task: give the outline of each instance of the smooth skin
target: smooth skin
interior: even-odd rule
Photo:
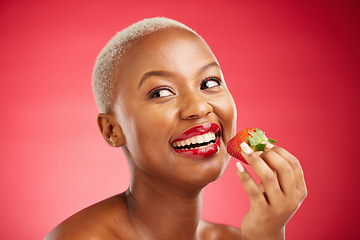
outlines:
[[[168,29],[153,33],[139,40],[135,44],[125,55],[119,65],[112,112],[98,115],[98,124],[103,137],[110,146],[122,148],[129,164],[131,175],[130,187],[126,192],[105,200],[81,211],[66,220],[54,229],[45,239],[155,239],[182,239],[186,240],[217,239],[284,239],[285,225],[298,208],[306,194],[306,190],[300,165],[294,157],[279,147],[268,148],[260,155],[256,153],[249,153],[245,157],[263,182],[258,186],[246,171],[238,171],[239,176],[250,199],[251,208],[242,221],[242,230],[232,227],[205,222],[200,219],[203,187],[215,180],[222,174],[230,158],[226,151],[226,144],[236,133],[236,106],[227,88],[219,65],[215,57],[205,42],[192,33],[185,30]],[[217,124],[221,127],[220,148],[216,154],[207,158],[194,160],[182,156],[175,152],[170,143],[178,136],[189,128],[208,122]],[[297,187],[302,194],[292,189],[293,185]]]
[[[264,151],[254,152],[246,143],[242,143],[242,154],[246,160],[261,180],[259,186],[247,171],[243,167],[239,161],[237,164],[237,173],[249,197],[250,203],[250,209],[244,217],[241,226],[242,233],[246,236],[246,239],[285,239],[285,225],[297,210],[306,196],[307,192],[302,169],[298,160],[286,150],[280,147],[268,143]]]

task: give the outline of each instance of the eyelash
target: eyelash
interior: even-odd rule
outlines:
[[[166,90],[172,93],[173,95],[174,93],[175,92],[171,89],[167,87],[159,86],[161,87],[157,87],[150,91],[149,94],[148,94],[150,98],[157,98],[153,96],[156,94],[159,93],[163,90]],[[161,98],[160,96],[159,98]]]
[[[155,97],[155,94],[157,94],[161,92],[162,90],[166,90],[172,93],[173,94],[175,94],[173,90],[170,88],[162,86],[158,87],[157,87],[150,91],[149,94],[148,94],[151,99],[154,98],[161,98],[161,96],[157,97]],[[209,77],[208,77],[203,80],[202,81],[200,85],[200,89],[203,90],[205,90],[205,88],[202,88],[204,84],[211,80],[217,82],[218,86],[208,87],[211,88],[223,85],[221,79],[215,76],[211,76]]]
[[[214,81],[218,83],[218,86],[221,86],[222,84],[222,83],[221,79],[215,76],[211,76],[209,77],[208,77],[202,81],[200,85],[200,89],[202,90],[204,89],[201,89],[203,85],[204,84],[210,80]],[[212,88],[211,86],[210,88]]]

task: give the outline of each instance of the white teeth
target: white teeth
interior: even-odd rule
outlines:
[[[173,147],[183,147],[187,145],[194,144],[200,144],[205,142],[209,142],[216,139],[216,137],[214,133],[212,132],[208,132],[208,133],[201,135],[196,136],[180,141],[176,141],[178,142],[173,143]],[[188,150],[188,148],[184,149],[187,150]]]
[[[198,143],[208,142],[206,140],[206,139],[205,135],[206,136],[210,134],[208,132],[207,134],[196,136],[197,142]]]
[[[208,133],[204,135],[203,136],[204,140],[202,141],[207,142],[208,142],[212,140],[215,140],[215,134],[212,134]]]

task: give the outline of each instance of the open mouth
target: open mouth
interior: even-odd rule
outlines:
[[[200,135],[194,136],[190,138],[181,141],[177,141],[172,144],[173,148],[177,149],[178,150],[190,150],[200,148],[204,148],[210,145],[215,143],[216,137],[215,133],[211,132],[208,132],[208,133]]]
[[[194,159],[200,159],[212,156],[218,152],[220,148],[220,140],[221,130],[218,124],[212,123],[205,123],[191,128],[183,133],[174,140],[171,145],[175,152],[179,154],[184,157]]]

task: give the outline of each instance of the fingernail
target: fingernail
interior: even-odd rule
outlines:
[[[240,172],[244,172],[244,168],[240,162],[236,162],[236,166],[238,171]]]
[[[266,148],[269,149],[273,148],[275,146],[272,144],[267,142],[263,142],[261,143],[266,144]]]
[[[240,144],[241,149],[245,152],[243,153],[250,154],[254,151],[248,146],[248,144],[246,142],[244,142]]]

